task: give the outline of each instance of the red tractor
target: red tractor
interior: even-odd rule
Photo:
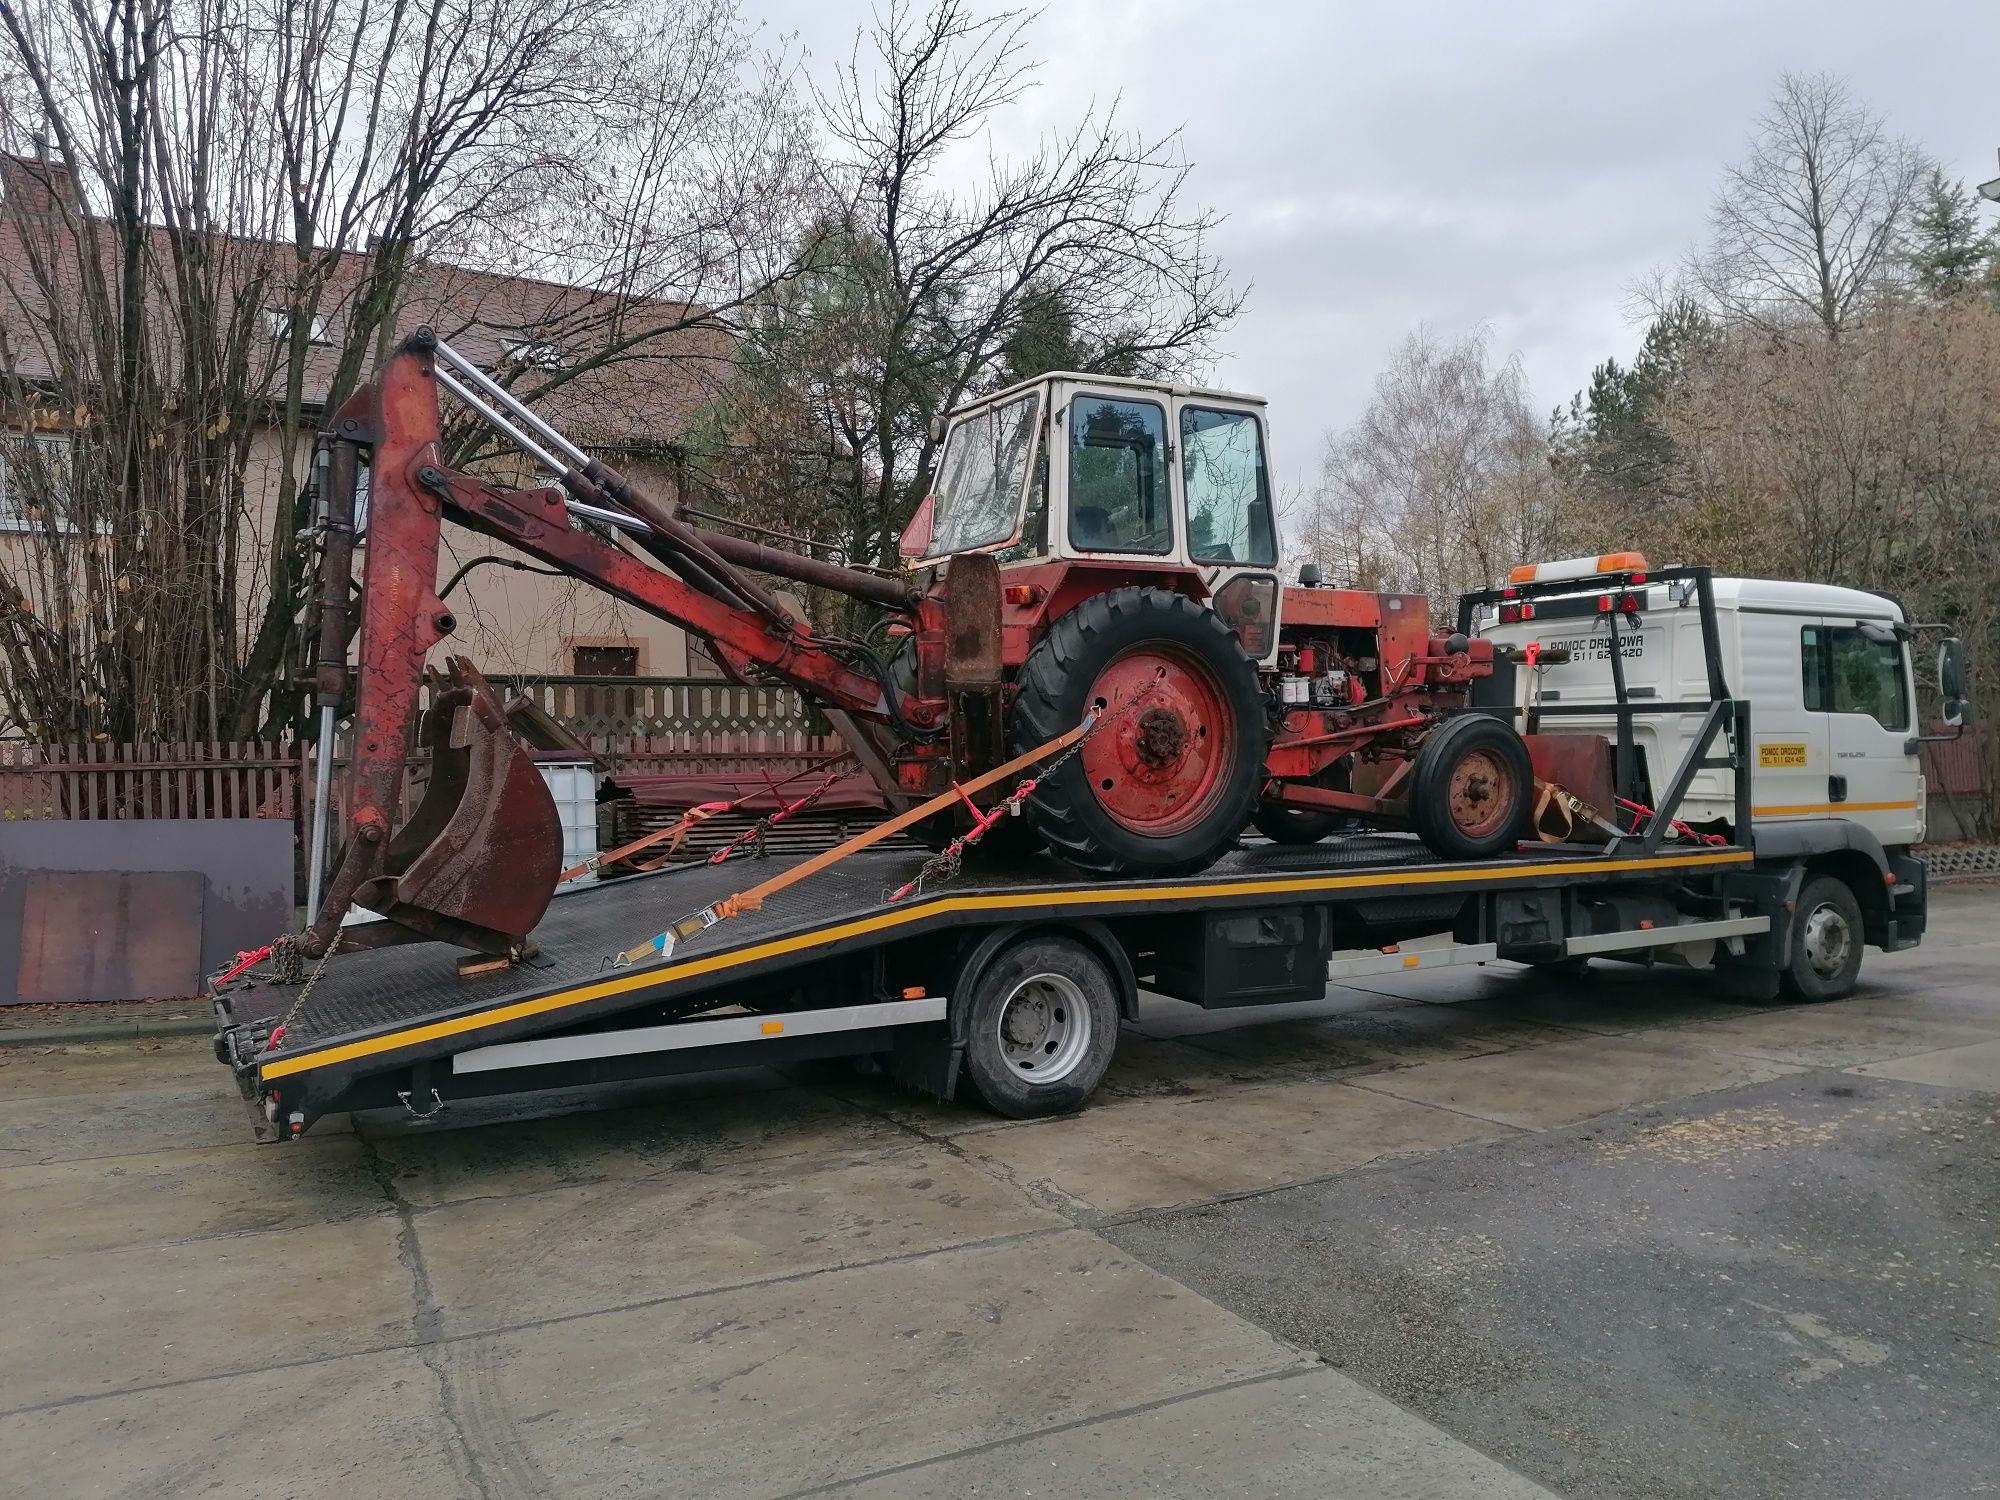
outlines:
[[[947,419],[935,485],[905,535],[906,576],[840,566],[686,521],[580,449],[428,331],[419,331],[340,412],[324,437],[318,696],[324,736],[346,694],[356,476],[370,474],[353,776],[342,857],[306,947],[323,952],[351,901],[372,907],[410,932],[501,955],[518,954],[553,889],[559,846],[553,810],[484,683],[460,661],[423,727],[438,764],[422,807],[401,832],[390,829],[425,657],[455,623],[436,589],[440,522],[449,517],[680,625],[739,679],[794,685],[823,707],[891,801],[907,807],[1093,721],[1079,750],[1043,771],[1018,830],[1085,873],[1171,875],[1198,872],[1231,847],[1251,820],[1275,840],[1306,842],[1348,818],[1411,826],[1442,856],[1472,859],[1511,844],[1526,819],[1532,780],[1527,750],[1506,717],[1462,712],[1494,664],[1489,642],[1432,634],[1424,598],[1312,587],[1280,588],[1262,403],[1251,397],[1138,381],[1056,373],[997,392]],[[551,474],[549,486],[507,491],[443,465],[439,445],[440,385]],[[887,658],[861,640],[816,631],[761,576],[833,589],[887,612],[904,643]]]

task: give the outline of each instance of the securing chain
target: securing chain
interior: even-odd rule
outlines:
[[[822,784],[794,802],[783,804],[771,813],[760,818],[707,858],[707,865],[723,864],[747,847],[757,859],[767,855],[765,838],[771,828],[812,807],[837,783],[839,776],[829,775]]]
[[[273,1050],[303,1011],[311,995],[340,944],[337,933],[317,961],[295,1000],[277,1025],[272,1030],[265,1044],[265,1051]],[[303,973],[303,956],[302,936],[286,935],[275,947],[281,973],[290,968]]]
[[[1020,807],[1041,783],[1054,775],[1109,723],[1127,713],[1154,689],[1158,677],[1141,685],[1115,708],[1107,708],[1093,721],[1088,731],[1033,775],[1023,778],[1008,795],[983,814],[967,800],[966,804],[976,820],[973,827],[926,860],[912,880],[883,894],[885,903],[897,902],[948,882],[962,873],[964,852],[981,841],[986,833],[1004,817],[1021,816]]]

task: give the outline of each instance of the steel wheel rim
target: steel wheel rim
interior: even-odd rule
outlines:
[[[1511,799],[1512,775],[1495,752],[1483,748],[1469,751],[1453,766],[1447,796],[1451,820],[1467,837],[1477,839],[1498,831],[1506,819]]]
[[[1209,665],[1193,653],[1168,643],[1153,643],[1123,651],[1103,668],[1091,688],[1088,705],[1114,712],[1117,717],[1086,742],[1078,757],[1093,799],[1106,816],[1133,833],[1166,838],[1200,824],[1223,794],[1237,750],[1235,725],[1222,684]]]
[[[1806,958],[1813,971],[1822,978],[1830,978],[1839,974],[1845,967],[1852,944],[1852,931],[1845,915],[1835,903],[1825,902],[1815,907],[1806,918],[1803,942]]]
[[[1000,1007],[995,1022],[995,1040],[1010,1072],[1031,1084],[1054,1084],[1075,1071],[1088,1053],[1095,1023],[1080,986],[1065,975],[1044,972],[1021,980]]]

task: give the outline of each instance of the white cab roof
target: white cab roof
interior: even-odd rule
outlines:
[[[1790,581],[1715,577],[1712,583],[1718,608],[1784,611],[1788,613],[1811,613],[1902,622],[1905,614],[1896,602],[1882,594],[1834,585]]]

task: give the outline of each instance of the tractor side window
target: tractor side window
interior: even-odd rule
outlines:
[[[1069,424],[1069,537],[1071,545],[1086,551],[1133,553],[1167,553],[1173,546],[1163,409],[1154,403],[1082,396],[1072,402]]]
[[[1258,419],[1248,413],[1185,407],[1181,414],[1181,453],[1187,510],[1190,555],[1198,562],[1275,566],[1276,548],[1263,446]]]
[[[1897,640],[1876,640],[1855,627],[1805,627],[1802,635],[1807,710],[1868,715],[1887,731],[1907,732],[1910,727],[1908,683],[1902,647]]]
[[[1032,393],[1002,405],[977,412],[954,423],[941,456],[934,488],[935,503],[933,533],[926,557],[938,557],[1008,542],[1020,521],[1039,399]]]

